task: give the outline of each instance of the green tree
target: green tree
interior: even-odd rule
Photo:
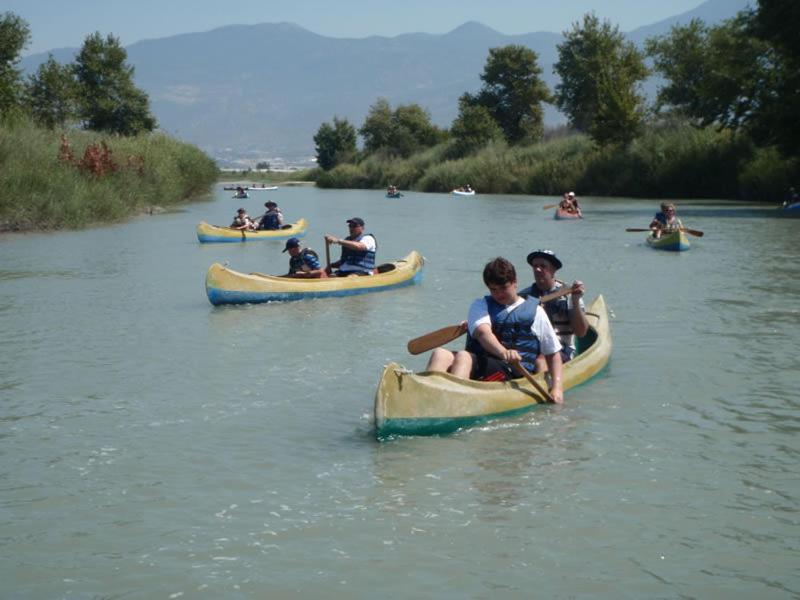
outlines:
[[[329,170],[342,163],[354,161],[356,156],[356,130],[347,120],[334,117],[333,124],[323,122],[314,138],[318,165],[325,170]]]
[[[382,151],[392,155],[407,157],[422,148],[433,146],[444,139],[445,134],[431,123],[429,113],[418,104],[400,105],[393,111],[388,101],[384,98],[380,98],[371,107],[359,132],[364,140],[364,149],[367,154]]]
[[[157,125],[155,118],[150,114],[148,96],[133,84],[134,69],[126,64],[127,53],[114,36],[108,35],[105,39],[97,32],[87,37],[76,59],[74,68],[81,100],[79,110],[80,115],[87,129],[127,135],[135,135],[141,132],[152,131]]]
[[[450,129],[450,134],[453,141],[452,152],[455,157],[463,157],[482,148],[492,141],[504,139],[503,131],[494,119],[487,108],[483,106],[470,104],[469,99],[463,96],[459,103],[459,114],[453,122]]]
[[[60,65],[51,54],[46,62],[41,64],[34,75],[30,76],[26,86],[26,105],[35,121],[48,128],[60,127],[75,119],[77,112],[75,84],[72,67],[67,65]]]
[[[554,70],[562,80],[556,87],[555,99],[557,105],[568,117],[570,124],[580,131],[590,132],[600,144],[617,138],[630,139],[632,132],[622,132],[610,137],[599,132],[610,132],[616,127],[636,130],[643,114],[644,99],[639,92],[640,83],[646,78],[648,71],[644,64],[643,57],[633,44],[625,41],[624,35],[607,21],[600,22],[594,14],[585,14],[582,23],[574,23],[572,30],[564,33],[565,40],[557,46],[558,59],[554,66]],[[607,95],[613,90],[614,97]]]
[[[481,79],[484,84],[476,96],[465,94],[461,100],[468,105],[484,107],[502,130],[506,139],[510,143],[540,140],[543,134],[543,110],[541,104],[552,102],[552,97],[548,88],[540,78],[542,72],[538,64],[538,55],[532,50],[520,45],[510,45],[503,47],[490,49]]]
[[[0,18],[0,117],[8,114],[12,111],[19,108],[23,92],[23,85],[20,71],[17,66],[21,52],[28,44],[30,33],[28,24],[14,13],[6,12]]]
[[[684,114],[702,126],[714,124],[724,128],[738,129],[754,118],[775,88],[776,71],[773,53],[768,44],[752,35],[752,15],[744,12],[720,25],[710,28],[698,21],[692,21],[688,25],[673,27],[668,35],[648,40],[646,44],[647,53],[653,58],[654,66],[668,81],[658,92],[657,108],[667,106]]]

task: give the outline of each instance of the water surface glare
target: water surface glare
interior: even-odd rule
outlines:
[[[800,596],[800,383],[795,352],[800,343],[800,221],[775,219],[775,211],[757,206],[716,202],[678,203],[685,225],[707,232],[685,253],[659,252],[644,246],[644,234],[624,230],[648,225],[658,201],[584,198],[585,220],[559,223],[543,208],[553,197],[410,194],[387,200],[381,191],[335,191],[288,187],[236,201],[218,185],[212,197],[176,212],[80,232],[0,236],[0,598],[362,598],[385,597],[454,598],[783,598]],[[463,319],[471,299],[485,293],[480,274],[485,261],[502,254],[514,262],[523,286],[533,279],[524,257],[535,248],[552,248],[565,264],[561,277],[586,281],[588,300],[602,292],[612,313],[613,355],[609,368],[594,381],[568,393],[564,408],[542,407],[521,416],[441,437],[375,441],[371,423],[373,396],[382,366],[391,359],[420,370],[427,357],[406,354],[408,339]],[[305,242],[324,256],[323,234],[346,235],[346,218],[361,215],[378,240],[380,262],[418,250],[428,259],[422,284],[386,293],[263,305],[212,307],[203,291],[206,268],[217,260],[238,270],[285,273],[289,261],[282,242],[199,245],[193,227],[201,220],[226,225],[240,204],[256,215],[268,196],[279,203],[289,221],[305,216],[311,225]]]

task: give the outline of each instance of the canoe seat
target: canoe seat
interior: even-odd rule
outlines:
[[[393,264],[389,263],[379,265],[375,270],[375,274],[386,273],[394,270],[397,267]]]

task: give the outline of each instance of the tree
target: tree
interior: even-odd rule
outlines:
[[[396,156],[407,157],[421,148],[430,147],[444,139],[444,133],[432,124],[428,112],[417,104],[400,105],[393,112],[388,101],[384,98],[380,98],[371,106],[364,123],[358,132],[364,138],[364,150],[368,155],[380,150]]]
[[[20,71],[16,66],[22,51],[28,44],[30,33],[28,25],[23,19],[11,12],[6,12],[0,18],[0,117],[19,107],[21,102],[23,87]]]
[[[648,40],[646,46],[647,53],[653,57],[655,67],[668,81],[659,91],[656,105],[660,109],[667,106],[684,114],[702,126],[715,125],[736,130],[753,118],[774,87],[774,61],[767,43],[752,36],[750,18],[745,12],[711,29],[696,19],[685,26],[674,26],[668,35]]]
[[[601,23],[594,14],[585,14],[582,24],[574,23],[572,31],[564,32],[565,39],[557,48],[559,58],[554,65],[554,70],[562,80],[556,87],[555,101],[557,105],[568,117],[570,124],[579,131],[609,132],[616,128],[637,128],[643,112],[644,99],[637,89],[648,73],[641,54],[632,43],[625,41],[624,35],[607,21]],[[596,140],[601,144],[612,140],[601,134]],[[631,139],[631,132],[621,132],[616,137]],[[607,95],[611,91],[615,92],[613,98]]]
[[[102,131],[124,135],[135,135],[141,132],[152,131],[157,125],[155,118],[150,114],[147,94],[135,87],[133,81],[134,69],[126,64],[127,52],[121,47],[118,39],[109,34],[104,40],[98,31],[87,37],[76,59],[74,70],[81,99],[79,113],[86,129]]]
[[[350,162],[354,160],[356,155],[356,129],[345,119],[341,120],[334,117],[333,124],[323,123],[318,130],[317,134],[313,138],[316,146],[317,162],[322,169],[329,170],[344,162]]]
[[[465,94],[461,100],[468,105],[484,107],[502,130],[507,142],[514,143],[539,140],[543,134],[543,110],[540,104],[552,102],[552,98],[549,90],[540,77],[542,72],[538,64],[538,55],[532,50],[520,45],[511,45],[503,47],[490,49],[481,79],[485,83],[476,96]]]
[[[35,121],[48,128],[52,129],[63,126],[76,117],[77,111],[75,84],[72,66],[60,65],[51,54],[46,62],[41,64],[35,74],[29,77],[26,87],[26,105]]]
[[[483,106],[470,104],[468,97],[462,96],[459,103],[459,114],[453,122],[450,129],[450,134],[453,140],[453,154],[457,157],[463,157],[483,147],[493,141],[503,139],[504,135],[502,130],[489,112],[487,108]]]

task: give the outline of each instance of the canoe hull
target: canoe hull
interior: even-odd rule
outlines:
[[[213,305],[259,303],[275,301],[291,301],[304,299],[348,296],[395,289],[419,283],[422,279],[424,260],[418,252],[414,251],[403,259],[388,264],[394,266],[390,271],[369,276],[332,277],[323,279],[299,279],[266,275],[255,273],[245,274],[227,268],[217,263],[212,264],[206,275],[206,290],[209,300]]]
[[[690,243],[685,232],[679,230],[668,233],[663,233],[660,238],[655,238],[651,235],[647,237],[647,244],[655,249],[670,251],[687,251],[690,247]]]
[[[287,229],[252,231],[242,231],[220,226],[211,225],[205,222],[198,224],[196,228],[199,243],[237,243],[254,241],[277,240],[285,240],[291,237],[304,237],[308,226],[306,220],[301,218]]]
[[[378,439],[399,435],[424,435],[445,434],[490,420],[519,415],[546,401],[542,394],[523,378],[507,382],[484,382],[461,379],[445,373],[427,372],[416,374],[394,362],[385,367],[376,393],[374,409],[375,429]],[[601,295],[586,309],[591,331],[579,342],[580,354],[564,366],[562,377],[565,390],[584,383],[602,371],[608,363],[612,345],[606,305]],[[548,388],[542,375],[534,375],[543,387]]]
[[[579,219],[582,217],[576,213],[572,213],[565,210],[559,209],[557,208],[554,214],[554,220],[574,220]]]
[[[453,195],[466,196],[474,196],[475,194],[475,190],[468,192],[458,190],[454,190],[451,192]]]

